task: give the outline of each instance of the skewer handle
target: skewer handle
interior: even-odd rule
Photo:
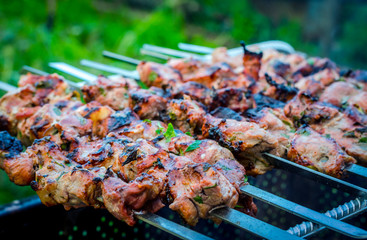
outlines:
[[[367,199],[359,198],[355,198],[357,199],[352,200],[329,211],[325,212],[325,215],[332,218],[340,220],[344,220],[350,218],[363,212],[367,210]],[[311,222],[303,222],[287,230],[287,232],[297,236],[304,237],[308,237],[325,229],[325,227],[315,224]]]

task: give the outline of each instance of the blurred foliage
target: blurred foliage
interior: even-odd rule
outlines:
[[[137,1],[127,0],[101,0],[97,1],[81,0],[64,0],[56,1],[56,11],[53,22],[48,10],[48,5],[52,0],[29,1],[25,0],[11,1],[0,0],[0,80],[16,85],[21,67],[27,65],[51,72],[47,65],[50,61],[63,61],[80,67],[79,62],[83,58],[112,64],[117,66],[132,67],[103,58],[101,54],[104,49],[135,57],[142,58],[139,54],[139,48],[145,43],[175,48],[178,42],[187,42],[211,47],[222,46],[233,47],[238,46],[239,40],[244,40],[249,43],[273,39],[277,39],[286,41],[293,45],[296,49],[316,56],[319,51],[319,46],[317,42],[305,42],[302,33],[302,23],[295,19],[284,19],[276,25],[266,16],[254,9],[248,0],[234,0],[230,2],[218,0],[201,0],[197,1],[185,0],[141,0]],[[332,55],[339,63],[357,67],[363,67],[367,57],[365,45],[367,41],[366,23],[367,7],[343,6],[343,17],[350,20],[343,22],[339,29],[340,36],[335,44],[336,48]],[[16,187],[7,180],[5,173],[0,172],[0,204],[30,194],[29,188]],[[85,68],[94,73],[98,72]]]

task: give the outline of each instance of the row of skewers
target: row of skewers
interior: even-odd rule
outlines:
[[[61,204],[66,208],[86,206],[105,207],[118,218],[124,220],[131,225],[135,224],[134,212],[139,211],[155,212],[166,204],[172,209],[178,211],[185,221],[194,226],[199,217],[206,218],[210,210],[222,204],[255,216],[256,208],[251,198],[239,192],[240,187],[247,184],[247,175],[261,174],[273,168],[262,154],[266,152],[292,160],[336,177],[342,177],[347,167],[358,161],[363,164],[366,160],[366,84],[364,71],[342,71],[328,59],[306,58],[297,54],[287,55],[270,50],[259,53],[244,47],[243,57],[229,57],[224,48],[217,49],[212,55],[212,62],[204,62],[193,59],[173,59],[164,64],[141,62],[137,68],[141,82],[126,78],[107,78],[101,75],[94,84],[84,86],[79,90],[68,85],[63,78],[55,74],[44,76],[26,75],[21,78],[16,92],[6,94],[0,101],[1,114],[0,125],[3,131],[1,143],[2,155],[1,166],[15,183],[21,185],[31,185],[46,206]],[[24,152],[22,146],[29,146]]]

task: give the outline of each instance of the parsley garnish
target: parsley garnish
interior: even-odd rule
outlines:
[[[150,82],[154,82],[158,76],[158,74],[156,72],[152,71],[149,73],[148,79]]]
[[[356,138],[355,132],[353,131],[350,131],[346,132],[343,136],[343,137]]]
[[[248,181],[248,176],[246,175],[244,175],[244,183],[247,183]]]
[[[60,175],[56,178],[57,183],[60,179],[66,172],[62,171]]]
[[[136,81],[139,86],[143,89],[148,89],[148,87],[144,82],[140,81]]]
[[[170,142],[173,137],[176,137],[176,134],[174,129],[172,123],[169,123],[166,131],[164,134],[165,139],[166,137],[166,142]]]
[[[87,122],[87,120],[81,116],[77,115],[76,117],[77,117],[81,125],[85,125]]]
[[[185,132],[185,134],[192,137],[192,134],[189,132]]]
[[[203,202],[202,197],[198,196],[195,196],[193,199],[197,202],[201,204],[203,204]]]
[[[359,143],[367,143],[367,137],[363,137],[359,139]]]
[[[158,129],[156,130],[156,134],[159,135],[161,135],[163,131],[163,128],[159,122],[158,125]]]
[[[150,119],[144,119],[143,122],[150,123],[151,124],[152,123]]]
[[[311,134],[308,130],[304,129],[300,129],[298,133],[305,136],[309,136]]]
[[[200,140],[195,140],[194,142],[189,145],[185,151],[186,152],[194,151],[195,149],[199,148],[202,141]]]

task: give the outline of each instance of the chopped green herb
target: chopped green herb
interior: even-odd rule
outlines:
[[[148,87],[145,83],[141,81],[137,81],[137,84],[143,89],[148,89]]]
[[[198,196],[195,196],[193,199],[197,202],[201,204],[203,204],[203,202],[202,197]]]
[[[199,148],[202,141],[200,140],[195,140],[194,142],[189,145],[185,151],[186,152],[194,151],[195,149]]]
[[[151,124],[152,123],[150,119],[144,119],[143,122],[150,123]]]
[[[307,168],[309,168],[313,170],[317,171],[317,168],[315,166],[311,165],[307,166]]]
[[[228,171],[232,170],[232,169],[227,167],[227,166],[220,164],[220,166],[223,170]]]
[[[361,114],[365,114],[364,110],[358,105],[356,104],[355,106],[357,109]]]
[[[54,113],[58,116],[61,116],[62,113],[59,108],[55,107],[53,109]]]
[[[215,184],[211,186],[205,187],[202,189],[209,189],[217,187],[217,183],[215,183]]]
[[[316,60],[312,58],[308,58],[307,61],[308,64],[310,65],[314,65],[315,61]]]
[[[148,80],[151,82],[153,82],[157,79],[158,75],[156,72],[152,71],[149,73]]]
[[[244,183],[247,183],[248,181],[248,176],[246,175],[244,175]]]
[[[355,132],[353,131],[349,131],[347,132],[342,136],[346,137],[351,138],[356,138]]]
[[[158,135],[161,135],[162,133],[162,128],[158,128],[156,131],[157,136]]]
[[[74,97],[79,98],[80,101],[84,104],[86,104],[86,102],[84,98],[83,94],[80,89],[76,89],[75,91],[74,89],[73,95]]]
[[[67,172],[62,171],[64,172],[60,172],[62,173],[56,178],[56,181],[60,181],[58,180]]]
[[[182,156],[184,155],[184,151],[180,148],[177,150],[179,151],[179,155]]]
[[[166,137],[166,142],[170,142],[173,137],[176,137],[176,134],[174,129],[172,123],[169,123],[166,131],[164,134],[165,139]]]
[[[106,96],[106,92],[104,88],[100,87],[98,89],[99,93],[103,96]]]
[[[61,145],[61,149],[65,151],[65,150],[68,151],[70,147],[70,142],[66,142],[68,143],[62,143]]]
[[[367,137],[363,137],[359,139],[359,143],[367,143]]]
[[[62,167],[64,168],[66,167],[62,164],[54,160],[54,161],[51,162]]]
[[[331,138],[331,135],[329,134],[325,134],[325,137],[329,139]]]
[[[172,112],[169,112],[169,116],[171,120],[176,120],[177,118],[176,114]]]
[[[189,132],[185,132],[185,134],[192,137],[192,134]]]
[[[203,170],[204,172],[208,171],[211,166],[209,163],[205,163],[203,166]]]
[[[311,133],[306,129],[301,129],[297,132],[300,134],[305,136],[309,136]]]
[[[284,124],[289,126],[292,127],[292,124],[289,122],[285,120],[282,120],[282,121]]]
[[[348,107],[348,104],[349,96],[346,96],[342,97],[341,103],[341,107],[344,109]]]
[[[233,136],[229,138],[228,141],[231,142],[236,140],[237,136]]]
[[[76,115],[78,116],[77,117],[81,125],[85,125],[87,122],[87,120],[81,116]]]

